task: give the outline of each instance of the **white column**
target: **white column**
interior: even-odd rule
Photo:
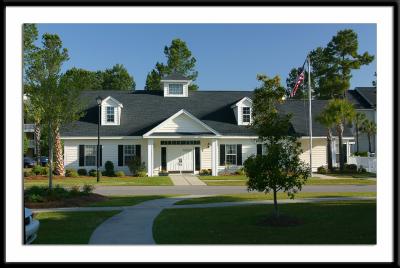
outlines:
[[[153,176],[154,166],[154,140],[152,139],[148,139],[147,148],[147,154],[148,158],[147,163],[147,172],[149,177],[151,177]]]
[[[215,139],[212,140],[211,151],[211,162],[212,172],[212,176],[217,176],[218,174],[218,141]]]
[[[333,167],[337,166],[336,159],[336,141],[333,137],[331,144],[332,156],[332,163]]]

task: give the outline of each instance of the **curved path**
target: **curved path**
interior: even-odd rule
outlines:
[[[183,205],[173,205],[178,201],[189,198],[202,197],[201,195],[188,195],[190,196],[172,197],[147,201],[134,206],[125,208],[122,212],[108,219],[95,229],[90,239],[89,244],[136,244],[146,244],[148,245],[155,244],[152,231],[154,220],[163,209],[168,208],[188,208],[211,207],[221,207],[242,205],[263,204],[272,204],[274,200],[253,201],[231,202],[201,204]],[[336,198],[309,198],[290,200],[279,200],[280,203],[305,203],[314,202],[350,200],[375,200],[375,197],[340,197]]]
[[[120,213],[108,219],[95,229],[89,241],[89,244],[155,244],[152,233],[153,221],[164,208],[172,207],[174,203],[187,198],[203,197],[199,195],[188,195],[190,196],[172,197],[152,200],[143,202],[137,205],[126,208]]]

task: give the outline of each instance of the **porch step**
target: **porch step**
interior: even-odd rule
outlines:
[[[206,184],[200,180],[197,176],[193,175],[182,174],[170,174],[169,176],[175,186],[190,185],[196,185],[205,186]]]

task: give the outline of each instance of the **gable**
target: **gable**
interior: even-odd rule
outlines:
[[[145,134],[144,136],[148,136],[153,134],[164,133],[173,133],[200,134],[204,134],[206,133],[212,135],[219,135],[219,133],[214,130],[198,119],[183,109],[178,112]]]

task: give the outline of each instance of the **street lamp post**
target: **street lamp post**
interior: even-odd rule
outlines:
[[[100,180],[99,166],[100,164],[100,132],[101,114],[101,107],[102,99],[99,95],[96,99],[96,101],[98,105],[98,134],[97,150],[97,184]]]

